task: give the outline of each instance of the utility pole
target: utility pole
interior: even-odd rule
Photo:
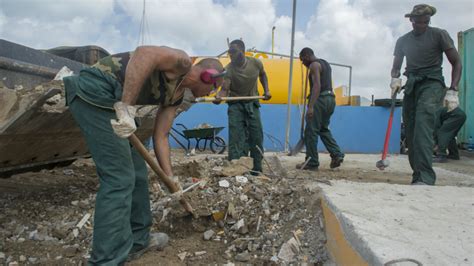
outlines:
[[[294,42],[295,28],[296,6],[296,0],[293,0],[292,24],[291,42],[290,55],[290,66],[289,75],[288,96],[287,121],[286,127],[285,146],[285,152],[289,152],[289,140],[290,132],[291,102],[292,90],[293,74],[293,70],[294,48]]]

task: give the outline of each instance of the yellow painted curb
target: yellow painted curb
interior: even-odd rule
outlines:
[[[327,240],[326,246],[329,253],[331,257],[336,264],[341,266],[350,265],[358,266],[361,265],[369,265],[359,254],[346,239],[344,233],[338,220],[336,216],[329,207],[325,200],[322,197],[321,202],[321,207],[322,207],[325,224],[325,228]]]

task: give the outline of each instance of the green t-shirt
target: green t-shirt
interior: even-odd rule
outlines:
[[[413,31],[409,32],[401,37],[397,40],[394,52],[394,56],[406,57],[407,62],[406,65],[406,71],[409,72],[416,71],[421,69],[436,68],[441,68],[443,60],[443,53],[447,50],[455,47],[453,41],[446,30],[432,27],[428,27],[426,31],[423,34],[416,36]]]
[[[262,62],[258,59],[251,57],[246,57],[246,61],[242,67],[236,67],[230,63],[226,67],[227,73],[225,77],[226,81],[230,81],[230,89],[229,96],[233,97],[240,96],[259,96],[257,86],[257,82],[260,74],[263,70],[263,66]]]

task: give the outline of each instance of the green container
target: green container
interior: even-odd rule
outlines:
[[[459,86],[459,91],[460,107],[465,111],[467,118],[465,124],[458,134],[458,142],[465,144],[468,143],[470,137],[474,138],[474,28],[464,31],[458,33],[458,47],[463,67],[461,80]]]

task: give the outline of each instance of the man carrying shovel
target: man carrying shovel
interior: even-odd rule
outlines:
[[[263,100],[269,100],[271,96],[268,86],[268,80],[262,62],[254,57],[245,57],[245,45],[243,41],[239,40],[235,40],[230,43],[228,51],[231,61],[226,67],[227,71],[222,89],[218,93],[214,103],[219,104],[224,96],[239,97],[244,96],[255,99],[235,101],[228,101],[229,146],[228,155],[228,160],[238,159],[243,156],[247,156],[250,149],[250,155],[253,159],[253,166],[251,174],[256,175],[262,172],[263,144],[263,131],[260,116],[260,104],[258,98],[257,79],[259,79],[264,89]]]
[[[136,147],[132,147],[127,139],[137,140],[133,133],[136,129],[135,117],[136,111],[135,105],[159,105],[154,128],[154,150],[160,166],[165,174],[169,177],[173,176],[171,165],[168,133],[175,117],[175,112],[182,100],[185,88],[189,88],[195,97],[205,96],[222,83],[224,78],[213,78],[223,71],[223,65],[216,59],[204,59],[193,66],[191,59],[184,51],[167,47],[141,46],[134,51],[109,56],[102,59],[92,67],[82,70],[78,76],[64,78],[67,103],[72,114],[82,131],[97,169],[100,184],[96,200],[92,249],[89,265],[121,265],[128,259],[137,258],[146,251],[154,249],[161,249],[168,243],[168,235],[161,233],[149,234],[152,221],[150,206],[146,164]]]
[[[328,62],[322,59],[317,58],[311,48],[306,47],[302,49],[299,55],[301,61],[309,70],[310,92],[306,115],[306,125],[304,133],[304,141],[306,148],[306,162],[297,165],[298,169],[312,170],[317,171],[319,166],[319,158],[317,149],[318,137],[320,137],[323,143],[330,154],[331,158],[330,168],[332,169],[340,166],[344,158],[344,154],[333,137],[329,128],[330,119],[334,111],[336,103],[332,87],[332,77],[331,68]]]

